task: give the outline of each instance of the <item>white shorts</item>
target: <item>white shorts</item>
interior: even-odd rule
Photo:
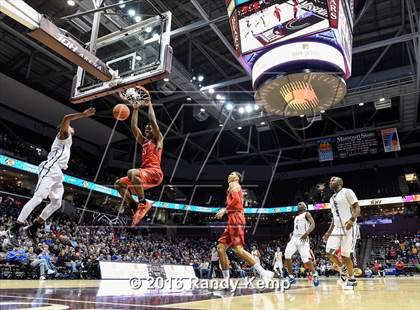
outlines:
[[[305,241],[303,241],[298,237],[292,237],[290,241],[288,243],[285,250],[285,259],[291,259],[297,250],[298,251],[301,257],[303,263],[307,263],[309,261],[310,253],[310,249],[309,240]]]
[[[51,165],[48,161],[44,161],[39,165],[38,170],[38,180],[37,184],[35,188],[34,195],[44,199],[48,197],[52,200],[61,200],[64,193],[64,189],[63,184],[64,177],[61,169],[57,163]]]
[[[283,265],[282,261],[277,261],[276,263],[275,261],[274,268],[280,269],[279,270],[281,271],[283,269]]]
[[[341,255],[345,257],[350,257],[350,254],[354,252],[357,240],[360,236],[359,227],[356,223],[350,230],[346,230],[342,228],[338,227],[334,227],[334,228],[326,243],[326,249],[327,253],[329,252],[336,251],[339,247],[341,250]]]

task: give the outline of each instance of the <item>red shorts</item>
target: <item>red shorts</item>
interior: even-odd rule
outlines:
[[[244,246],[244,241],[245,219],[243,212],[239,212],[235,213],[228,214],[228,224],[220,238],[219,237],[218,242],[223,244],[227,246],[239,246],[237,245]]]
[[[163,173],[161,169],[153,168],[140,168],[139,171],[139,175],[142,181],[144,189],[145,190],[155,187],[159,186],[163,180]],[[121,178],[121,181],[126,184],[127,184],[129,189],[132,194],[135,194],[135,190],[133,186],[128,177],[123,177],[125,178]]]

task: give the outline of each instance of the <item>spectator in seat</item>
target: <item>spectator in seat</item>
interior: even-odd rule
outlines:
[[[232,261],[232,269],[234,273],[237,277],[244,278],[246,275],[246,273],[240,266],[236,261]]]
[[[197,259],[194,259],[192,266],[194,270],[196,276],[199,277],[200,275],[199,270],[200,264],[199,264]]]
[[[29,263],[31,268],[39,268],[39,279],[41,280],[45,280],[46,278],[46,273],[48,274],[52,274],[55,272],[54,271],[48,268],[48,264],[46,260],[43,258],[38,258],[38,257],[34,252],[34,251],[33,247],[29,247],[28,252],[28,257]]]
[[[406,276],[408,276],[408,275],[405,271],[405,267],[404,263],[400,258],[396,263],[396,276],[402,275],[402,274]]]
[[[205,261],[203,261],[199,266],[200,279],[201,278],[208,278],[209,276],[209,263]]]
[[[368,278],[373,278],[373,273],[371,269],[367,266],[365,269],[364,274],[365,272],[365,277]]]
[[[49,249],[48,245],[45,244],[41,246],[41,252],[38,256],[39,259],[43,259],[45,260],[47,264],[47,268],[53,272],[47,272],[50,274],[54,274],[58,271],[52,261],[52,257],[49,251]]]

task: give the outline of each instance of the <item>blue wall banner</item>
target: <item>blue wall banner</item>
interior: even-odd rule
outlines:
[[[324,140],[319,140],[318,143],[319,161],[321,162],[328,161],[332,161],[333,159],[333,155],[332,140],[330,139],[322,139]]]

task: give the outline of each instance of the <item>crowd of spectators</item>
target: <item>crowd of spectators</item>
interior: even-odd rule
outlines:
[[[371,259],[368,263],[366,268],[369,269],[372,275],[385,276],[386,274],[405,275],[411,274],[416,271],[420,271],[420,258],[419,254],[420,248],[420,235],[408,234],[403,235],[399,234],[395,234],[375,236],[369,236],[368,238],[372,239],[373,245],[370,255]]]

